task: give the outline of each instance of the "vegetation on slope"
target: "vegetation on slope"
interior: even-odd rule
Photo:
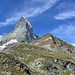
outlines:
[[[42,75],[42,74],[47,75],[60,75],[63,74],[61,75],[65,74],[66,75],[66,74],[69,75],[69,74],[67,74],[67,71],[71,74],[74,74],[75,71],[73,70],[75,69],[70,66],[74,66],[75,62],[75,57],[71,55],[64,54],[53,52],[47,49],[40,47],[28,44],[22,43],[21,44],[17,44],[12,46],[5,49],[4,51],[8,53],[12,53],[10,54],[15,57],[15,59],[20,61],[21,63],[25,64],[31,69],[33,70],[31,71],[35,71],[37,74]],[[65,70],[66,72],[64,72]]]

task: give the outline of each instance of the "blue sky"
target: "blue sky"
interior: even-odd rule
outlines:
[[[3,36],[7,33],[8,33],[13,30],[16,24],[22,16],[26,17],[31,24],[34,30],[34,33],[40,36],[41,36],[47,33],[51,33],[52,35],[61,39],[67,42],[67,43],[74,44],[75,44],[75,0],[0,0],[0,40],[1,40]]]

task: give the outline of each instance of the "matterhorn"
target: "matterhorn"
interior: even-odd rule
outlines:
[[[9,33],[5,35],[0,43],[1,46],[0,47],[3,47],[4,48],[8,45],[13,44],[19,42],[31,43],[33,40],[38,38],[38,36],[34,34],[33,29],[31,25],[28,20],[24,17],[21,17],[20,20],[16,25],[14,29],[14,30]]]

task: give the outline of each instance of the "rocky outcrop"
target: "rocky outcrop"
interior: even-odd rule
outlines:
[[[33,43],[31,44],[40,45],[38,46],[42,45],[55,44],[55,40],[53,36],[49,33],[47,33],[47,34],[41,37],[40,37],[37,39],[31,42]]]
[[[12,31],[4,36],[1,42],[1,46],[2,45],[12,40],[17,40],[18,42],[22,42],[31,43],[32,41],[33,40],[39,37],[33,33],[33,29],[31,25],[27,19],[23,17],[21,17],[20,20],[16,25],[16,26],[13,31]]]
[[[66,75],[67,73],[66,72],[70,73],[68,74],[70,75],[70,74],[74,75],[75,73],[75,64],[70,61],[66,61],[61,59],[57,59],[52,57],[42,56],[39,57],[33,61],[29,63],[31,64],[29,66],[36,71],[42,73],[46,75]],[[64,74],[61,73],[64,72]]]
[[[47,34],[43,36],[38,38],[38,39],[32,41],[32,44],[45,47],[49,49],[52,49],[56,51],[57,52],[71,54],[75,54],[75,47],[63,41],[58,38],[53,36],[49,33],[47,33]]]
[[[4,53],[8,53],[5,55],[8,55],[8,59],[7,56],[1,56],[0,61],[2,64],[2,65],[6,64],[7,65],[3,67],[7,67],[9,66],[10,69],[11,67],[11,65],[15,68],[22,73],[28,72],[27,73],[27,74],[36,75],[66,75],[68,71],[69,75],[75,75],[75,56],[61,53],[57,53],[45,48],[29,44],[23,43],[18,43],[16,44],[15,44],[11,46],[6,47],[3,51]],[[11,71],[7,69],[6,68],[4,72],[4,70],[0,71],[3,73],[3,72],[5,73],[7,71],[11,72]],[[28,67],[25,66],[27,65]],[[9,63],[10,65],[8,65]],[[13,64],[15,65],[12,65]]]
[[[34,71],[30,71],[32,70],[28,67],[26,67],[28,66],[24,64],[18,60],[15,60],[15,58],[13,56],[4,54],[5,53],[0,53],[0,75],[21,75],[21,74],[26,75],[34,75],[35,72]],[[36,73],[36,75],[37,75],[37,74]],[[20,74],[19,74],[19,73],[20,73]]]

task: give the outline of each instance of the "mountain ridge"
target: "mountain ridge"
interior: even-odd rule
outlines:
[[[32,44],[45,47],[49,49],[53,49],[52,48],[54,49],[54,47],[57,51],[58,52],[64,53],[62,52],[69,54],[75,54],[75,47],[65,42],[58,38],[53,36],[49,33],[46,34],[40,37],[39,38],[32,41]],[[59,49],[59,50],[58,51],[58,49]]]

